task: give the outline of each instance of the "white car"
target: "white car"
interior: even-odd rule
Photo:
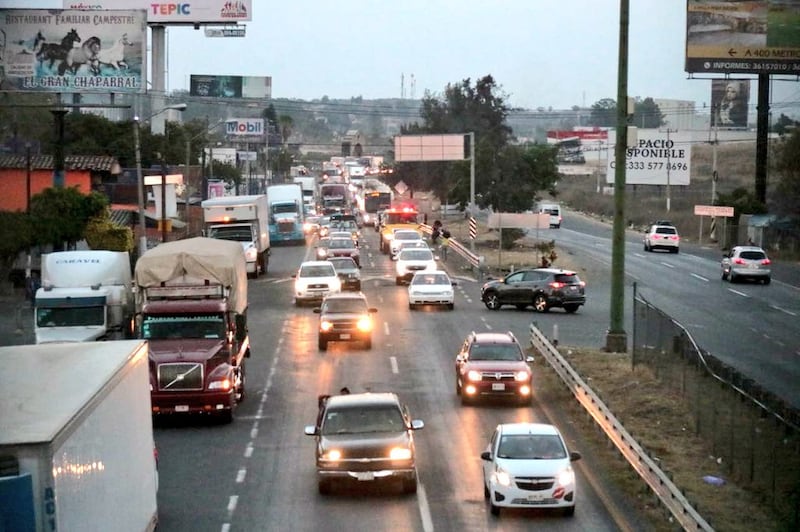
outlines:
[[[446,305],[448,309],[454,310],[454,293],[453,286],[457,284],[451,280],[446,272],[442,271],[429,272],[425,271],[415,273],[411,280],[408,288],[409,300],[409,309],[414,310],[419,305]]]
[[[399,247],[395,253],[391,256],[391,260],[397,260],[397,257],[400,251],[404,249],[415,248],[427,249],[431,249],[426,241],[422,240],[410,240],[399,242]]]
[[[574,515],[576,500],[576,479],[571,463],[582,458],[579,452],[569,452],[560,431],[553,425],[534,423],[508,423],[497,426],[486,449],[481,455],[483,467],[484,497],[489,500],[491,514],[499,516],[501,508],[538,508],[561,509],[566,516]]]
[[[400,250],[396,263],[396,284],[400,285],[411,280],[416,271],[427,271],[432,272],[437,270],[436,259],[430,249],[414,248]]]
[[[393,236],[389,244],[391,257],[398,255],[402,242],[418,242],[425,243],[425,242],[421,234],[416,230],[401,229],[394,231]]]
[[[672,253],[679,253],[680,237],[676,228],[671,225],[666,225],[654,224],[649,227],[644,236],[643,241],[644,251],[652,252],[657,249],[664,249]]]
[[[309,261],[302,263],[296,275],[294,275],[295,281],[294,293],[295,305],[299,306],[306,302],[313,302],[320,301],[327,295],[331,293],[337,293],[341,291],[341,282],[336,271],[331,263],[327,261]]]

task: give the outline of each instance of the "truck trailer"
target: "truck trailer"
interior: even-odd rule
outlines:
[[[18,532],[105,530],[138,532],[155,530],[157,522],[157,467],[150,409],[147,344],[137,339],[112,342],[89,342],[76,349],[75,344],[55,344],[0,347],[0,505],[0,529]]]
[[[152,412],[154,416],[170,414],[209,414],[231,423],[237,404],[243,400],[245,392],[245,359],[251,355],[247,323],[247,276],[243,249],[239,243],[202,237],[163,243],[145,253],[136,263],[134,274],[136,288],[137,330],[141,338],[149,341],[150,374]]]
[[[305,245],[305,233],[303,228],[304,218],[304,212],[303,193],[300,185],[292,183],[286,184],[274,185],[267,187],[267,192],[270,214],[269,228],[270,238],[273,243],[282,242],[301,244]]]
[[[34,323],[35,343],[64,342],[76,342],[132,338],[134,307],[130,258],[128,253],[102,250],[50,252],[42,257],[41,287],[36,291],[34,302]]]
[[[204,228],[204,235],[210,238],[240,242],[244,250],[248,275],[255,278],[261,273],[267,273],[270,253],[269,210],[266,194],[259,195],[225,196],[203,200],[201,204],[203,210]]]

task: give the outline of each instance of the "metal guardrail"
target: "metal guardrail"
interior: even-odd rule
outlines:
[[[638,474],[647,484],[680,525],[686,530],[701,530],[710,532],[714,530],[711,526],[692,506],[681,492],[627,431],[595,393],[581,378],[535,325],[530,325],[530,343],[547,361],[571,391],[573,395],[594,420]]]
[[[448,248],[456,253],[474,268],[480,269],[484,263],[483,257],[476,255],[473,253],[461,243],[454,238],[448,238]],[[430,236],[432,232],[432,227],[424,224],[420,224],[419,228],[425,234]]]

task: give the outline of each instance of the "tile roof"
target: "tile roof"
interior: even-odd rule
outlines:
[[[117,158],[112,156],[96,156],[70,155],[65,157],[65,170],[110,171],[116,162],[118,163]],[[26,155],[7,155],[0,155],[0,169],[6,168],[25,169],[27,164]],[[35,155],[31,157],[31,165],[33,170],[52,170],[54,167],[54,157],[51,155]]]

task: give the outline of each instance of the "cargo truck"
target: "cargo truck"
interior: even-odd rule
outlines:
[[[21,532],[83,531],[153,531],[157,524],[157,467],[150,409],[147,344],[136,339],[114,342],[90,342],[76,349],[74,344],[25,345],[0,348],[0,502],[0,529]]]
[[[237,242],[197,237],[188,239],[163,243],[148,251],[137,261],[134,272],[136,288],[137,330],[141,338],[149,341],[151,402],[153,416],[172,414],[210,414],[230,423],[233,419],[236,407],[244,398],[246,380],[245,359],[251,355],[247,323],[247,277],[243,250]]]
[[[304,219],[303,194],[300,185],[293,183],[287,184],[274,185],[267,187],[267,193],[270,215],[269,227],[270,239],[273,243],[284,242],[300,244],[305,244],[305,233],[303,227]]]
[[[134,307],[130,258],[128,253],[102,250],[50,252],[42,256],[41,286],[36,292],[34,300],[34,327],[35,343],[64,342],[76,342],[132,338]]]
[[[304,207],[309,207],[312,209],[316,209],[316,177],[307,175],[302,175],[293,177],[293,182],[301,186]]]
[[[248,275],[254,277],[267,272],[270,253],[269,212],[267,195],[226,196],[203,200],[201,204],[203,210],[204,228],[204,235],[210,238],[240,242],[244,250]]]

